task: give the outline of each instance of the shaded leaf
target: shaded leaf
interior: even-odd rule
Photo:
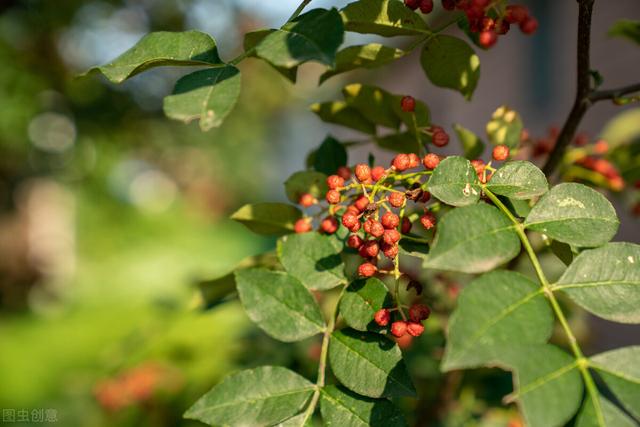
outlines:
[[[349,4],[340,11],[344,22],[345,29],[349,31],[367,34],[376,34],[387,37],[403,35],[418,35],[430,33],[424,20],[417,14],[406,7],[402,3],[395,0],[359,0]]]
[[[528,215],[531,210],[531,207],[529,201],[525,200],[516,199],[503,196],[497,196],[505,205],[509,209],[513,215],[517,217],[524,218]]]
[[[449,321],[447,345],[442,367],[444,371],[456,369],[476,367],[491,360],[496,347],[514,344],[545,344],[553,331],[554,318],[550,307],[539,284],[518,273],[507,271],[495,271],[483,275],[466,286],[458,297],[458,304]]]
[[[584,185],[575,183],[564,183],[556,186],[546,193],[532,209],[525,221],[525,228],[543,233],[552,238],[571,245],[586,247],[599,246],[611,240],[617,231],[619,223],[615,210],[609,201],[600,193]]]
[[[182,32],[153,32],[146,35],[131,48],[108,64],[90,69],[87,73],[99,71],[112,82],[119,83],[151,68],[162,66],[220,66],[224,65],[219,57],[215,40],[207,34],[194,30]]]
[[[380,137],[376,137],[374,141],[379,147],[396,152],[405,153],[416,153],[418,150],[418,141],[415,135],[408,132],[402,132],[400,133],[394,133]],[[423,144],[423,139],[420,135],[421,144]]]
[[[441,161],[435,169],[428,182],[428,188],[432,195],[443,202],[455,206],[464,206],[477,203],[480,197],[481,189],[475,169],[467,159],[457,156],[450,156]]]
[[[302,217],[302,212],[296,207],[288,204],[278,203],[258,203],[245,205],[231,215],[231,219],[240,222],[255,233],[269,235],[280,235],[293,232],[295,222]]]
[[[331,136],[327,136],[315,153],[313,159],[313,166],[315,170],[326,175],[331,175],[336,173],[339,167],[347,165],[347,152],[343,144],[342,144]]]
[[[415,396],[416,392],[405,366],[400,349],[393,341],[380,334],[365,332],[359,332],[352,329],[343,329],[332,334],[329,346],[329,359],[332,371],[341,383],[354,392],[370,397]]]
[[[622,404],[630,413],[637,417],[640,417],[640,346],[632,346],[630,347],[620,348],[596,355],[590,358],[590,366],[595,369]]]
[[[336,56],[335,66],[328,70],[320,76],[320,84],[332,77],[339,74],[360,68],[370,69],[377,68],[390,63],[403,56],[407,53],[399,49],[385,46],[378,43],[369,43],[371,44],[351,46],[339,51]]]
[[[397,129],[400,124],[400,118],[395,114],[392,106],[394,99],[390,93],[377,87],[358,83],[354,83],[344,87],[342,91],[344,98],[348,105],[356,109],[370,122],[393,129]]]
[[[437,86],[457,90],[468,100],[470,100],[477,85],[480,73],[480,60],[471,47],[462,39],[446,35],[437,35],[429,39],[425,44],[420,59],[422,67],[430,81]]]
[[[340,302],[340,313],[348,325],[356,330],[363,331],[369,330],[376,331],[380,329],[373,320],[374,313],[384,307],[392,307],[393,303],[392,299],[385,284],[377,278],[374,277],[366,279],[360,279],[355,281],[348,286]]]
[[[269,270],[262,268],[251,268],[236,271],[235,276],[241,302],[250,319],[254,322],[269,335],[276,339],[287,342],[297,341],[314,335],[323,331],[326,326],[318,304],[307,288],[297,279],[287,273]]]
[[[569,266],[573,260],[574,255],[570,245],[560,242],[553,240],[550,245],[552,251],[565,265]]]
[[[323,173],[312,171],[299,171],[291,175],[284,183],[286,196],[292,203],[298,203],[302,195],[307,193],[319,199],[323,199],[328,189],[326,182],[327,176]]]
[[[244,37],[243,46],[244,51],[247,52],[249,57],[257,57],[254,48],[268,35],[276,31],[275,29],[263,29],[245,33]],[[275,65],[268,61],[265,61],[273,68],[286,78],[292,82],[295,83],[297,79],[297,73],[298,67],[294,67],[288,68]]]
[[[454,124],[454,130],[456,134],[462,145],[464,152],[464,157],[471,160],[476,159],[483,153],[485,146],[484,142],[474,133],[471,131],[458,124]]]
[[[610,36],[626,38],[628,40],[640,45],[640,21],[636,20],[631,20],[623,19],[619,20],[609,29],[608,34]]]
[[[168,117],[188,123],[195,119],[200,119],[200,128],[205,131],[221,125],[223,121],[233,108],[240,94],[241,79],[239,70],[235,66],[228,65],[218,68],[201,70],[187,75],[178,80],[173,91],[172,95],[165,97],[163,107],[165,113]]]
[[[198,420],[211,425],[271,425],[287,419],[301,410],[314,392],[314,385],[301,376],[283,367],[268,366],[242,371],[229,375],[196,402],[185,414],[185,418]]]
[[[520,251],[520,241],[511,222],[496,208],[487,204],[481,203],[476,205],[454,209],[443,216],[439,223],[436,235],[424,267],[429,268],[470,273],[479,273],[488,271],[513,259]]]
[[[391,101],[391,105],[395,113],[405,125],[409,133],[414,135],[418,134],[422,140],[428,137],[422,130],[424,128],[430,126],[430,112],[428,106],[423,102],[419,100],[415,99],[415,108],[414,112],[403,112],[401,106],[401,101],[404,95],[393,95],[393,100]]]
[[[505,106],[500,106],[493,114],[491,120],[487,123],[486,130],[489,140],[494,145],[505,145],[511,148],[515,148],[519,145],[523,126],[522,120],[517,112]]]
[[[301,281],[308,288],[321,290],[330,289],[346,282],[346,277],[344,271],[344,265],[340,253],[341,249],[334,245],[330,236],[309,232],[311,233],[294,234],[283,237],[278,243],[277,250],[280,261],[289,274]]]
[[[548,189],[548,185],[545,174],[534,165],[527,161],[511,161],[506,163],[496,171],[486,185],[487,189],[496,194],[505,196],[514,199],[526,200],[544,194]]]
[[[320,408],[324,424],[328,425],[344,427],[399,427],[407,425],[401,412],[392,402],[386,399],[374,399],[361,396],[344,388],[330,385],[321,389],[321,395]]]
[[[637,427],[637,423],[629,417],[617,407],[599,393],[598,398],[599,405],[606,427]],[[601,427],[601,423],[599,422],[594,404],[590,396],[587,397],[579,414],[575,426],[578,427]]]
[[[372,135],[376,133],[375,124],[366,119],[363,115],[354,108],[349,106],[343,101],[334,101],[332,102],[316,103],[311,105],[310,109],[324,122],[336,124],[360,131]]]

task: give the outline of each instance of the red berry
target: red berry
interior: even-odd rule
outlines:
[[[420,221],[425,228],[425,229],[429,230],[436,226],[436,218],[434,214],[430,212],[426,212],[421,216]]]
[[[320,226],[321,230],[328,234],[332,234],[336,232],[339,226],[338,222],[336,218],[332,216],[327,216],[329,217],[324,218],[321,223]]]
[[[433,0],[421,0],[420,6],[419,6],[422,13],[424,14],[428,14],[432,12],[433,8]]]
[[[495,28],[495,30],[498,35],[502,35],[506,34],[509,31],[510,27],[510,23],[503,19],[499,19],[501,20],[496,21]]]
[[[588,135],[585,133],[580,133],[575,136],[573,143],[577,146],[583,146],[587,144],[588,144],[589,140]]]
[[[351,227],[348,228],[350,232],[355,233],[360,230],[361,225],[359,221]]]
[[[493,159],[497,161],[502,161],[506,160],[509,156],[510,152],[509,148],[505,145],[498,145],[494,147],[492,154]]]
[[[425,190],[422,194],[420,201],[420,202],[425,203],[429,201],[431,197],[431,196],[430,192],[426,191]]]
[[[385,168],[381,166],[376,166],[371,169],[371,178],[374,182],[378,182],[385,174]]]
[[[477,7],[478,8],[484,8],[488,6],[490,2],[490,0],[473,0],[472,2],[473,6]]]
[[[380,326],[385,326],[389,323],[390,319],[390,313],[388,309],[383,308],[375,312],[374,317],[374,322]]]
[[[361,213],[356,206],[352,205],[349,205],[347,208],[345,213],[352,213],[358,216]]]
[[[359,182],[364,182],[362,183],[369,181],[371,178],[371,172],[370,167],[366,164],[357,164],[355,167],[355,175]]]
[[[411,161],[410,160],[409,156],[406,154],[397,154],[399,155],[395,156],[392,162],[392,165],[396,170],[401,172],[407,169],[409,169]]]
[[[410,153],[408,154],[410,163],[409,166],[410,169],[418,167],[420,164],[420,159],[417,154],[413,153]]]
[[[414,98],[410,96],[406,96],[402,97],[400,105],[401,105],[401,110],[404,112],[414,112],[416,103]]]
[[[354,249],[359,249],[364,243],[363,239],[359,236],[355,234],[351,234],[347,240],[347,246]]]
[[[388,211],[382,216],[381,221],[382,224],[384,228],[389,229],[394,229],[399,226],[400,221],[398,215],[397,215],[392,212]]]
[[[316,203],[317,201],[311,194],[307,193],[306,193],[301,196],[299,200],[299,204],[304,207],[309,207]]]
[[[419,6],[420,4],[420,0],[404,0],[404,2],[405,6],[412,10],[416,10]]]
[[[342,223],[345,227],[350,228],[354,227],[359,221],[358,217],[357,215],[350,212],[346,212],[343,216],[342,219]]]
[[[381,246],[383,253],[387,258],[392,259],[393,259],[398,255],[399,249],[397,244],[392,244],[390,245],[385,242],[383,242]]]
[[[475,170],[478,175],[482,174],[484,172],[485,166],[484,161],[480,159],[470,160],[471,165],[473,166]]]
[[[327,178],[326,182],[329,188],[330,189],[335,190],[344,186],[345,180],[341,177],[337,175],[331,175]]]
[[[414,337],[417,337],[421,335],[424,331],[424,327],[421,323],[415,322],[409,322],[407,325],[406,330],[408,334]]]
[[[354,203],[353,205],[361,212],[362,212],[366,209],[369,204],[369,199],[365,196],[360,196]]]
[[[505,19],[508,23],[512,24],[524,22],[529,16],[529,11],[525,6],[521,5],[509,5],[506,9]]]
[[[448,10],[446,11],[451,11],[455,9],[456,1],[457,0],[442,0],[442,5],[443,9]]]
[[[480,32],[479,36],[478,41],[481,46],[485,48],[489,48],[494,45],[497,41],[497,35],[495,31],[493,30],[485,30],[481,32]]]
[[[528,34],[533,34],[537,29],[539,24],[538,23],[537,19],[533,17],[528,17],[526,20],[520,23],[520,29],[523,33]]]
[[[403,193],[397,192],[393,192],[389,194],[387,198],[391,206],[398,208],[399,208],[404,205],[405,201],[405,197]]]
[[[304,233],[312,230],[312,225],[308,219],[303,218],[297,220],[294,225],[294,229],[295,233]]]
[[[446,146],[449,142],[449,135],[441,128],[437,128],[439,129],[434,130],[432,136],[432,143],[438,147],[442,147]]]
[[[430,315],[431,311],[426,305],[422,304],[413,304],[409,309],[409,315],[410,319],[414,322],[419,322],[427,319]]]
[[[597,154],[604,154],[608,151],[609,147],[608,143],[606,140],[600,139],[594,144],[594,152]]]
[[[398,230],[394,229],[386,229],[383,235],[383,239],[385,243],[389,245],[393,245],[397,243],[400,240],[401,236]]]
[[[404,217],[402,218],[401,227],[401,232],[404,234],[408,234],[410,231],[412,227],[412,224],[408,217]]]
[[[372,277],[377,271],[377,267],[371,263],[367,262],[365,262],[358,267],[358,272],[360,276],[367,277]]]
[[[407,330],[407,323],[404,321],[397,321],[392,323],[391,328],[391,332],[394,336],[399,337],[401,337],[405,335]]]
[[[380,248],[378,242],[375,240],[367,240],[360,248],[360,255],[365,258],[373,258],[377,256]]]
[[[429,153],[423,158],[422,162],[425,167],[426,168],[431,170],[436,168],[440,162],[440,157],[437,155],[433,153]]]
[[[337,171],[337,175],[344,179],[345,181],[351,178],[351,171],[348,167],[344,166],[340,166]]]
[[[374,237],[379,237],[383,235],[385,230],[383,226],[380,222],[373,220],[371,223],[369,234],[370,234]]]
[[[485,16],[482,20],[482,30],[485,31],[492,30],[495,28],[496,22],[491,17]]]
[[[341,196],[339,191],[335,190],[329,190],[326,194],[326,199],[329,204],[337,204],[340,202]]]

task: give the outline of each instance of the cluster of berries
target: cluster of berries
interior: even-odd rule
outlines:
[[[401,310],[397,308],[388,309],[383,307],[374,314],[374,319],[375,323],[382,327],[388,326],[391,321],[390,332],[397,338],[401,338],[407,334],[414,337],[420,336],[425,331],[422,322],[430,316],[431,311],[425,304],[413,304],[408,311],[408,319],[402,313],[402,318],[391,322],[392,313]]]
[[[478,43],[487,49],[497,43],[498,35],[505,35],[510,29],[511,24],[517,24],[522,32],[526,34],[533,34],[538,29],[538,21],[530,14],[528,9],[522,5],[509,5],[505,8],[497,6],[495,1],[487,0],[442,0],[442,7],[447,11],[460,10],[465,13],[468,23],[469,30],[473,33],[478,33]],[[434,5],[433,0],[404,0],[404,4],[410,9],[415,10],[419,8],[422,13],[427,14],[433,10]]]

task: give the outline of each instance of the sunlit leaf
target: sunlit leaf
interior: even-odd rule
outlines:
[[[450,156],[441,161],[434,171],[428,182],[428,187],[431,194],[442,202],[455,206],[464,206],[477,203],[480,197],[481,191],[477,175],[474,168],[468,160],[462,157],[456,156]]]
[[[310,109],[324,122],[336,124],[357,130],[372,135],[376,133],[375,124],[366,119],[363,115],[354,108],[349,106],[343,101],[334,101],[332,102],[316,103],[311,105]]]
[[[464,157],[471,160],[476,159],[483,153],[485,146],[484,142],[474,133],[471,131],[458,124],[454,124],[454,130],[460,141],[462,145],[464,152]]]
[[[506,196],[513,199],[529,199],[544,194],[548,189],[548,184],[544,173],[534,165],[527,161],[511,161],[506,163],[493,174],[486,186],[490,191],[496,194]]]
[[[349,4],[340,11],[347,31],[369,34],[376,34],[387,37],[403,35],[418,35],[430,33],[424,20],[416,13],[405,7],[403,3],[396,0],[359,0]]]
[[[362,331],[370,330],[374,331],[380,329],[373,320],[374,313],[384,307],[392,307],[392,299],[385,284],[377,278],[373,277],[372,278],[356,280],[348,286],[340,302],[340,312],[346,323],[351,327],[357,330]]]
[[[241,223],[254,232],[259,234],[274,235],[280,235],[293,232],[295,222],[302,217],[302,212],[296,207],[288,204],[280,203],[257,203],[245,205],[231,215],[231,219]]]
[[[369,121],[388,128],[397,129],[400,124],[400,118],[395,114],[392,106],[394,99],[390,93],[377,87],[358,83],[354,83],[344,87],[342,91],[346,103],[357,110]]]
[[[385,46],[378,43],[369,43],[371,44],[351,46],[339,51],[336,56],[335,66],[328,70],[320,76],[320,84],[333,76],[359,68],[370,69],[381,67],[394,61],[407,53],[399,49]]]
[[[519,115],[516,111],[512,110],[505,106],[500,106],[493,114],[491,120],[487,123],[486,130],[489,140],[494,145],[505,145],[511,148],[516,148],[520,142],[523,125],[522,121]]]

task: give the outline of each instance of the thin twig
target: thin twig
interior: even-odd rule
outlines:
[[[630,85],[621,87],[614,89],[607,90],[593,91],[589,96],[589,100],[593,103],[602,100],[614,100],[628,94],[631,94],[640,91],[640,83]]]

